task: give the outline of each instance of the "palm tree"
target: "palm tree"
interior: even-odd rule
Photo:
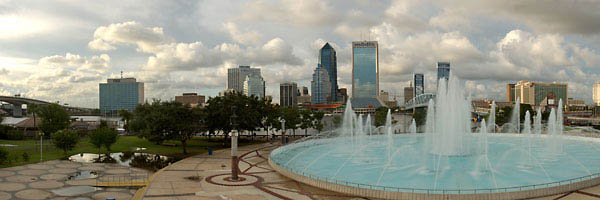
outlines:
[[[129,123],[130,121],[133,117],[133,113],[127,110],[120,110],[118,114],[118,116],[122,117],[122,118],[125,123],[124,128],[129,134]]]

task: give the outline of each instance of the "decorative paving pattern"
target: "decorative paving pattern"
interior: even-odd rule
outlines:
[[[368,199],[324,190],[300,183],[283,176],[273,170],[268,164],[268,154],[277,147],[264,144],[238,148],[241,154],[239,158],[239,173],[245,180],[236,182],[228,181],[230,174],[231,158],[229,149],[215,151],[212,156],[204,155],[197,155],[177,162],[160,171],[152,181],[143,194],[143,199],[153,200],[164,199],[282,199],[286,200],[295,199],[308,199],[313,200],[328,199]],[[537,200],[546,200],[595,199],[600,199],[600,185],[590,188],[563,194],[540,198]]]
[[[78,171],[94,171],[98,173],[98,177],[112,175],[107,173],[108,170],[118,170],[119,173],[128,174],[140,174],[147,175],[147,171],[123,166],[118,166],[114,164],[92,163],[76,163],[66,160],[56,160],[47,162],[7,168],[0,168],[0,200],[19,199],[104,199],[107,197],[113,197],[117,199],[130,199],[132,195],[138,189],[120,189],[116,190],[112,189],[90,187],[96,183],[96,179],[92,178],[75,180],[69,180],[70,176],[76,175]]]

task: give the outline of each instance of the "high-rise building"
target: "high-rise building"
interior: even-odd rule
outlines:
[[[184,104],[188,104],[193,107],[195,107],[201,105],[205,103],[205,96],[199,95],[196,94],[198,93],[183,93],[183,95],[175,97],[175,101]]]
[[[311,92],[312,90],[311,99],[311,103],[314,104],[320,104],[327,103],[329,98],[330,100],[331,98],[331,85],[330,78],[326,69],[322,68],[320,65],[314,70],[313,77],[313,78],[311,82]]]
[[[244,80],[243,94],[247,96],[255,96],[259,98],[264,98],[265,94],[265,82],[262,77],[262,76],[254,74],[249,74],[248,76],[247,74],[245,81]]]
[[[330,90],[329,94],[336,94],[338,89],[337,78],[337,61],[336,52],[334,48],[328,43],[327,43],[320,49],[319,54],[319,60],[318,65],[326,70],[329,76],[329,81],[331,84]],[[337,95],[331,95],[331,99],[329,101],[333,102],[337,101]]]
[[[508,84],[506,85],[507,93],[507,101],[510,102],[515,102],[515,84]]]
[[[227,89],[232,89],[233,91],[243,93],[244,87],[244,80],[245,82],[247,76],[252,74],[253,75],[261,76],[261,72],[260,68],[252,68],[249,66],[240,66],[237,68],[229,68],[228,71]]]
[[[440,79],[444,78],[447,80],[449,79],[450,75],[450,63],[448,62],[438,62],[437,65],[437,77],[438,83]]]
[[[594,105],[599,106],[600,106],[600,82],[598,82],[594,84],[593,89],[593,101]]]
[[[342,102],[340,103],[345,104],[347,102],[348,98],[347,89],[345,88],[339,88],[337,92],[337,102]]]
[[[286,83],[281,83],[280,86],[280,105],[283,106],[296,106],[298,103],[298,94],[297,84],[293,82],[290,82]]]
[[[304,86],[303,85],[302,90],[301,96],[308,95],[309,95],[309,92],[308,87]]]
[[[408,103],[407,102],[414,98],[414,88],[412,87],[404,87],[404,103]]]
[[[352,98],[376,98],[379,91],[379,79],[378,81],[379,74],[378,51],[378,41],[356,41],[352,43]]]
[[[423,94],[424,94],[424,74],[423,74],[418,73],[414,74],[414,95],[412,96],[417,96]]]
[[[357,41],[352,43],[352,107],[356,109],[359,108],[366,108],[370,111],[385,105],[378,97],[379,91],[379,73],[378,50],[378,41]]]
[[[144,100],[144,82],[137,82],[135,78],[118,78],[116,79],[107,79],[107,83],[99,83],[99,105],[101,113],[112,114],[117,114],[121,110],[126,110],[133,111],[138,104],[142,104]]]
[[[567,102],[568,96],[568,85],[565,83],[558,83],[554,82],[550,83],[540,82],[535,82],[519,81],[515,86],[515,100],[519,98],[521,104],[528,104],[537,106],[542,105],[557,105],[562,98],[564,104],[568,103]]]

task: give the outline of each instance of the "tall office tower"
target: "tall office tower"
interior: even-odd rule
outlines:
[[[353,108],[368,108],[373,110],[386,104],[378,98],[379,92],[379,73],[378,50],[378,41],[357,41],[352,43],[352,97],[351,99]]]
[[[121,110],[126,110],[133,111],[138,104],[142,104],[144,100],[144,82],[137,82],[135,78],[118,78],[116,79],[107,79],[107,83],[99,83],[99,105],[101,113],[110,114],[117,114]]]
[[[327,43],[320,49],[319,54],[319,60],[318,65],[326,70],[329,76],[329,81],[331,84],[330,94],[336,94],[338,89],[337,78],[337,61],[336,52],[334,48],[328,43]],[[337,95],[331,95],[331,99],[328,101],[333,102],[337,101]]]
[[[598,82],[594,84],[593,89],[593,102],[595,106],[600,106],[600,82]]]
[[[243,94],[247,96],[255,96],[259,98],[264,98],[265,94],[265,82],[262,77],[262,76],[254,74],[249,74],[248,76],[247,74],[245,81],[244,80]]]
[[[507,91],[507,101],[512,103],[515,102],[515,84],[508,84],[506,85]]]
[[[413,99],[414,95],[414,88],[412,87],[404,87],[404,103],[406,103],[412,99]]]
[[[449,79],[450,75],[450,63],[448,62],[438,62],[437,65],[437,77],[438,83],[440,79],[444,78],[447,80]]]
[[[252,68],[249,66],[240,66],[237,68],[229,68],[228,71],[227,89],[232,89],[233,91],[243,93],[244,87],[244,80],[245,82],[247,76],[251,74],[261,76],[261,72],[260,68]]]
[[[419,95],[424,94],[424,75],[419,73],[415,74],[414,75],[414,92],[413,96],[415,97]]]
[[[565,83],[558,83],[554,82],[550,83],[544,82],[537,82],[519,81],[515,86],[515,100],[519,98],[521,104],[529,104],[533,106],[548,105],[557,105],[561,98],[563,102],[566,105],[568,97],[568,85]]]
[[[378,78],[379,73],[378,52],[378,45],[377,41],[357,41],[352,43],[352,98],[376,98],[379,91],[379,82]]]
[[[298,102],[298,96],[297,91],[298,93],[297,87],[297,83],[292,82],[288,82],[286,83],[281,83],[280,86],[280,105],[283,106],[296,106]]]
[[[314,104],[323,104],[329,102],[333,95],[332,96],[331,89],[332,85],[330,81],[330,77],[328,74],[326,69],[325,69],[320,65],[315,70],[314,69],[313,78],[311,82],[311,103]]]

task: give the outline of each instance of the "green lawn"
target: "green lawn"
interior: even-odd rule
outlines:
[[[182,155],[182,149],[180,141],[165,141],[165,143],[176,144],[176,146],[166,146],[154,144],[144,139],[139,138],[135,136],[119,136],[118,140],[111,148],[111,152],[122,152],[131,151],[136,147],[142,147],[147,149],[143,151],[135,151],[171,156],[183,157],[200,153],[206,152],[205,146],[215,149],[229,148],[223,145],[223,138],[213,138],[210,142],[205,138],[195,138],[191,141],[188,141],[188,155]],[[40,151],[39,140],[0,140],[0,144],[13,144],[19,146],[13,147],[0,147],[9,150],[9,158],[12,162],[0,164],[0,168],[39,162],[40,158]],[[55,148],[51,143],[44,141],[43,156],[43,161],[65,158],[63,151]],[[90,143],[88,138],[82,138],[77,145],[75,149],[66,154],[73,155],[79,153],[98,153],[98,149]],[[240,146],[251,144],[260,143],[260,140],[252,141],[243,139],[239,141]],[[23,155],[26,151],[29,156],[29,161],[24,161]],[[109,153],[104,147],[99,153]]]

